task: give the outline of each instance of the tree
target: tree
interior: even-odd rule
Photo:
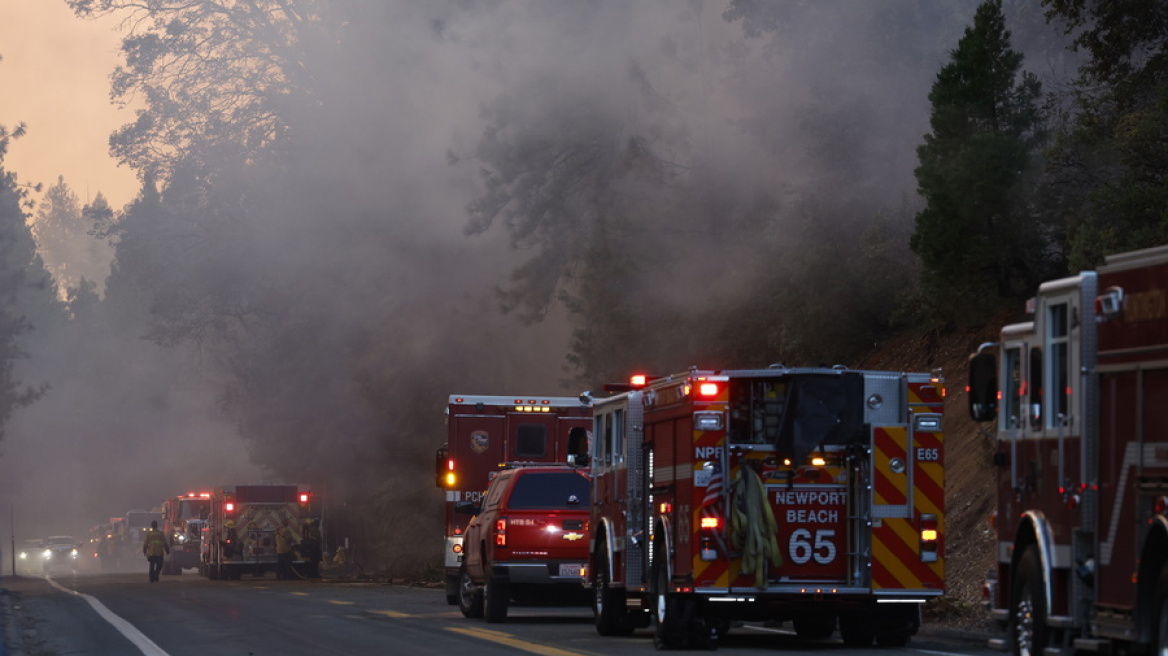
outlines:
[[[123,42],[124,62],[113,74],[112,98],[126,104],[132,99],[145,103],[135,121],[124,126],[111,137],[111,148],[116,157],[133,168],[166,179],[179,158],[210,159],[223,151],[255,153],[282,140],[289,131],[288,97],[314,91],[312,59],[305,53],[321,40],[318,0],[166,0],[143,3],[133,0],[67,0],[78,16],[120,14],[131,30]]]
[[[978,7],[972,27],[967,27],[948,63],[938,74],[929,95],[931,131],[917,150],[920,165],[914,170],[925,206],[917,215],[909,246],[922,259],[924,287],[942,321],[956,320],[962,312],[990,308],[1031,291],[1046,271],[1044,231],[1029,205],[1031,177],[1036,169],[1035,153],[1042,137],[1040,112],[1036,104],[1042,88],[1033,74],[1021,72],[1023,56],[1011,48],[1000,0],[987,0]]]
[[[1053,183],[1062,201],[1059,206],[1067,223],[1071,270],[1095,267],[1106,254],[1168,243],[1168,189],[1163,182],[1168,173],[1168,7],[1158,0],[1133,0],[1126,2],[1102,2],[1095,0],[1044,0],[1049,21],[1064,20],[1067,32],[1075,35],[1074,47],[1087,54],[1075,91],[1076,114],[1066,130],[1060,133],[1051,154]]]
[[[31,331],[34,327],[29,318],[30,298],[49,293],[48,277],[37,254],[32,235],[26,223],[28,206],[27,189],[18,180],[16,174],[4,168],[3,163],[10,141],[23,135],[23,126],[19,126],[12,133],[0,125],[0,439],[4,434],[4,428],[14,411],[32,403],[44,393],[43,387],[30,387],[16,378],[16,363],[26,356],[21,346],[21,336]]]
[[[84,248],[82,240],[90,240],[83,224],[80,204],[76,195],[64,181],[63,176],[59,176],[57,183],[49,187],[37,208],[32,230],[40,254],[47,268],[54,278],[59,294],[63,296],[67,288],[76,286],[80,278],[80,251]]]

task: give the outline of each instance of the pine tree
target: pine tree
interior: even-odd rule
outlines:
[[[915,172],[926,207],[917,214],[910,244],[923,263],[923,286],[941,320],[958,320],[963,310],[985,309],[1030,290],[1043,273],[1043,230],[1027,205],[1030,176],[1036,168],[1033,155],[1041,139],[1041,117],[1036,103],[1042,88],[1036,77],[1021,71],[1023,56],[1011,48],[1000,0],[988,0],[979,6],[972,27],[968,27],[946,66],[940,70],[928,98],[932,102],[931,131],[917,150],[920,164]]]
[[[4,428],[14,411],[35,401],[44,390],[27,386],[16,377],[16,362],[26,357],[20,341],[34,326],[28,315],[29,300],[36,292],[36,285],[46,286],[47,280],[27,224],[27,188],[20,183],[14,173],[5,169],[3,163],[10,140],[23,134],[23,126],[11,133],[0,125],[0,438],[4,433]]]

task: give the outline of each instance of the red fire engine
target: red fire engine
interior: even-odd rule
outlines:
[[[162,530],[168,541],[170,548],[163,565],[163,574],[182,574],[183,569],[198,568],[200,561],[200,549],[202,528],[209,513],[210,501],[210,493],[190,493],[169,498],[164,502],[162,512]]]
[[[1032,320],[1003,327],[998,344],[986,344],[970,359],[970,412],[976,421],[998,420],[994,459],[998,480],[996,576],[985,584],[992,615],[1007,627],[1007,638],[993,640],[994,646],[1021,654],[1121,651],[1132,646],[1157,646],[1157,654],[1168,653],[1168,283],[1168,246],[1110,256],[1099,270],[1042,284],[1031,304]]]
[[[215,487],[211,493],[209,510],[205,525],[202,530],[200,572],[210,579],[239,579],[244,572],[261,578],[267,570],[277,571],[276,532],[287,521],[298,540],[305,520],[320,520],[320,505],[307,485],[258,484]],[[298,571],[303,571],[308,564],[301,555],[292,562]]]
[[[588,430],[591,426],[591,409],[587,402],[575,397],[492,396],[450,395],[447,412],[447,443],[436,451],[436,484],[446,492],[444,561],[447,603],[458,605],[458,586],[464,534],[470,515],[455,513],[456,502],[469,501],[478,506],[491,479],[507,462],[569,462],[569,456],[587,455]]]
[[[800,637],[827,638],[838,627],[848,645],[905,645],[920,626],[920,605],[944,590],[944,548],[943,385],[938,375],[848,370],[841,368],[790,369],[778,366],[759,370],[690,371],[654,380],[595,402],[592,461],[594,479],[589,582],[594,592],[597,630],[603,635],[627,634],[652,622],[658,647],[709,646],[735,621],[790,620]]]

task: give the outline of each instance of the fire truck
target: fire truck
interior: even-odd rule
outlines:
[[[202,530],[200,572],[210,579],[238,579],[245,573],[262,578],[267,570],[275,571],[277,566],[275,532],[287,521],[298,540],[306,520],[319,520],[320,514],[317,501],[308,485],[257,484],[216,487],[210,494],[209,507],[205,525]],[[294,567],[303,569],[306,562],[298,558],[294,562]]]
[[[447,603],[451,605],[459,604],[459,579],[464,534],[470,515],[455,513],[455,504],[464,500],[481,507],[483,494],[494,475],[510,462],[577,462],[578,458],[587,456],[588,432],[592,424],[590,402],[577,397],[450,395],[446,412],[447,441],[436,453],[436,485],[445,491],[445,525],[443,554]]]
[[[200,559],[201,530],[209,513],[210,503],[210,492],[186,494],[168,498],[163,505],[162,516],[162,530],[170,546],[169,554],[165,558],[162,573],[167,574],[181,574],[183,569],[198,568]]]
[[[919,629],[921,605],[944,592],[944,460],[942,422],[944,388],[939,374],[847,370],[843,368],[787,368],[777,365],[763,369],[710,371],[697,369],[653,380],[640,379],[613,395],[595,400],[591,465],[594,476],[588,585],[593,589],[596,627],[601,635],[626,635],[651,623],[657,647],[715,647],[718,636],[738,621],[789,621],[800,638],[824,639],[838,629],[848,646],[904,646]]]
[[[971,416],[977,421],[997,420],[993,460],[997,481],[997,566],[984,588],[992,614],[1006,630],[1006,638],[995,638],[991,645],[1020,654],[1099,652],[1168,653],[1168,299],[1168,246],[1109,256],[1098,270],[1043,283],[1029,304],[1030,320],[1002,327],[999,342],[984,345],[971,357],[968,397]]]

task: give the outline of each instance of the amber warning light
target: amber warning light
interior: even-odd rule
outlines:
[[[456,483],[455,462],[453,459],[448,459],[446,463],[446,472],[444,478],[444,480],[446,487],[453,489]]]

